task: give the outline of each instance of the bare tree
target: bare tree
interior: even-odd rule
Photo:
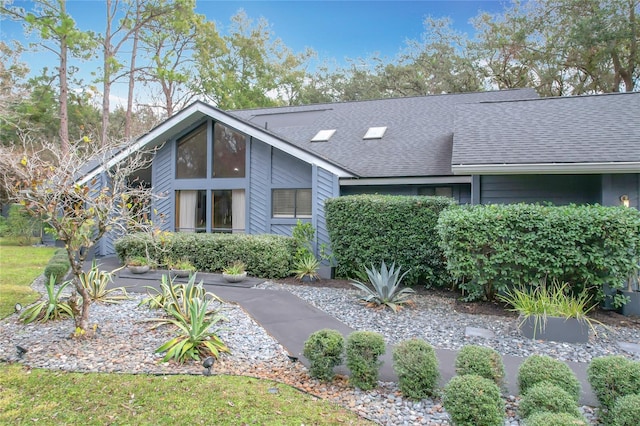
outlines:
[[[148,166],[150,155],[142,151],[132,152],[119,162],[114,162],[113,154],[127,152],[128,147],[115,143],[98,146],[86,138],[70,145],[68,151],[63,151],[60,146],[49,141],[24,139],[22,146],[0,147],[0,178],[11,200],[24,205],[29,213],[50,226],[56,233],[58,239],[64,243],[72,270],[75,291],[72,299],[79,308],[75,320],[77,330],[90,335],[89,320],[89,310],[91,302],[87,289],[83,287],[79,278],[90,249],[107,233],[137,230],[145,226],[143,209],[138,208],[140,200],[150,200],[152,196],[151,190],[135,182],[135,172]]]

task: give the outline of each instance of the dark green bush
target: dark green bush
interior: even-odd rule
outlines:
[[[640,362],[634,361],[620,355],[594,358],[591,362],[587,370],[588,380],[604,411],[600,414],[604,419],[608,419],[610,414],[606,411],[612,409],[618,398],[639,392],[640,386]]]
[[[442,197],[372,195],[354,195],[330,199],[325,202],[325,212],[332,250],[338,264],[337,275],[344,277],[357,277],[359,272],[372,265],[379,265],[383,260],[388,264],[395,263],[410,271],[403,281],[408,285],[423,283],[430,286],[447,284],[449,280],[442,252],[438,245],[439,239],[434,229],[441,211],[456,203],[453,199]]]
[[[70,268],[70,265],[68,261],[53,261],[48,263],[45,267],[44,271],[44,275],[47,283],[51,276],[55,276],[55,283],[58,284],[62,282]]]
[[[611,416],[614,426],[636,426],[640,425],[640,394],[630,394],[617,399],[612,409]],[[640,392],[640,389],[636,389],[637,392]]]
[[[467,345],[460,350],[456,358],[455,366],[457,375],[475,374],[493,381],[500,387],[502,385],[505,374],[504,364],[501,356],[498,352],[491,348],[475,345]]]
[[[492,299],[495,293],[515,284],[527,285],[540,282],[544,279],[570,283],[575,293],[579,293],[587,286],[593,290],[598,300],[603,297],[602,288],[605,283],[622,283],[634,267],[634,262],[640,255],[640,214],[638,210],[619,207],[587,206],[564,206],[558,207],[524,204],[506,205],[477,205],[443,211],[438,222],[437,229],[441,239],[441,246],[447,259],[447,268],[469,300],[484,298]]]
[[[147,250],[150,258],[162,264],[165,259],[183,259],[188,260],[200,271],[220,271],[230,264],[237,261],[243,262],[249,275],[265,278],[282,278],[290,275],[293,255],[295,248],[292,238],[275,235],[217,234],[191,233],[162,233],[153,239],[147,234],[138,234],[128,235],[116,241],[115,248],[119,259],[123,262],[128,258],[139,256],[146,256]]]
[[[18,239],[23,244],[31,244],[31,239],[36,231],[41,226],[40,221],[29,214],[24,206],[20,204],[12,204],[9,209],[6,221],[6,235]]]
[[[346,365],[350,372],[350,384],[363,390],[368,390],[377,386],[379,372],[379,368],[382,363],[378,358],[386,352],[384,337],[379,333],[370,331],[355,331],[348,336],[346,342]]]
[[[329,381],[333,379],[334,373],[333,368],[341,364],[343,358],[344,344],[344,338],[341,333],[335,330],[328,329],[324,329],[312,333],[304,343],[303,354],[310,362],[310,366],[309,371],[311,376],[320,380]]]
[[[503,426],[505,414],[505,405],[497,385],[492,381],[476,375],[465,375],[463,376],[456,376],[451,379],[444,389],[443,404],[449,414],[453,424],[459,426]]]
[[[558,386],[548,382],[541,382],[532,386],[522,398],[519,405],[519,413],[521,417],[525,418],[539,412],[567,413],[578,419],[581,415],[577,407],[576,402],[566,391]]]
[[[396,345],[393,351],[393,355],[394,369],[399,378],[399,387],[401,391],[406,397],[416,399],[422,399],[435,395],[440,375],[437,357],[433,348],[430,344],[423,340],[417,339],[412,339],[403,341]]]
[[[524,420],[523,426],[587,426],[587,422],[583,419],[574,417],[571,414],[563,413],[539,412],[532,415]]]
[[[557,386],[565,390],[573,399],[575,404],[579,399],[581,391],[581,386],[575,375],[568,365],[561,361],[557,360],[545,355],[531,355],[521,365],[518,372],[518,382],[519,390],[521,395],[526,395],[529,389],[535,385],[542,382],[548,382]]]

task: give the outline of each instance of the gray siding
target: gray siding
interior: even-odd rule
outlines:
[[[314,222],[313,224],[316,230],[316,241],[317,245],[315,249],[317,253],[321,244],[325,244],[328,246],[330,242],[324,209],[324,204],[327,199],[339,196],[339,185],[337,176],[322,168],[318,167],[314,167],[314,180],[315,184],[313,189],[314,201],[313,212]]]
[[[156,154],[152,166],[152,182],[154,194],[160,196],[154,200],[154,207],[156,212],[152,212],[154,222],[158,224],[163,230],[172,231],[174,225],[172,221],[173,215],[173,200],[174,196],[173,191],[173,166],[172,155],[173,143],[166,143]]]
[[[512,175],[486,176],[482,175],[479,180],[480,184],[480,203],[485,204],[493,203],[497,204],[549,202],[558,205],[564,205],[572,203],[581,204],[592,204],[601,202],[601,180],[599,175]]]
[[[310,188],[312,179],[311,174],[311,165],[283,152],[276,149],[272,149],[271,163],[272,167],[271,181],[274,187],[289,188]]]
[[[249,204],[248,216],[249,218],[249,233],[253,234],[268,233],[271,206],[270,189],[271,174],[270,169],[271,147],[266,144],[256,140],[251,140],[250,163]]]
[[[602,205],[611,206],[616,206],[622,204],[620,197],[623,195],[627,195],[629,197],[630,207],[640,208],[640,174],[606,174],[602,176]]]

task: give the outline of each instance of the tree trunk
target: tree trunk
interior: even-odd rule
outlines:
[[[129,74],[127,105],[125,120],[124,137],[127,142],[131,137],[132,117],[133,101],[133,97],[135,82],[135,70],[139,36],[139,31],[137,24],[140,20],[140,7],[139,2],[136,2],[136,27],[133,34],[133,40],[131,56],[131,60]]]
[[[69,151],[68,111],[67,103],[68,97],[68,90],[67,71],[68,65],[67,63],[68,47],[65,35],[60,38],[60,61],[58,70],[59,74],[60,91],[59,94],[59,106],[60,124],[59,135],[62,152],[65,156]],[[65,0],[60,0],[61,13],[63,16],[66,12],[66,5]]]
[[[110,103],[111,73],[111,61],[113,57],[111,39],[112,39],[111,28],[112,19],[111,12],[111,0],[106,0],[107,16],[105,34],[103,44],[103,91],[102,114],[101,146],[105,146],[107,142],[109,122]]]

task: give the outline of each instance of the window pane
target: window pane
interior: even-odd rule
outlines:
[[[207,165],[207,127],[206,123],[182,138],[178,140],[177,146],[176,169],[176,178],[180,179],[199,178],[204,178],[208,175],[206,171]]]
[[[202,190],[182,190],[176,192],[175,228],[177,232],[206,232],[206,191]]]
[[[245,162],[246,138],[243,134],[236,131],[219,123],[215,123],[214,130],[213,169],[213,177],[222,178],[245,177]]]
[[[435,191],[435,195],[439,196],[452,197],[452,188],[450,187],[436,187]]]
[[[283,189],[279,189],[277,190],[273,190],[272,203],[273,218],[291,218],[295,217],[295,190]]]
[[[219,190],[217,191],[213,191],[213,204],[212,209],[213,227],[212,231],[217,232],[231,232],[232,226],[232,190]]]
[[[310,218],[312,215],[312,191],[309,189],[298,189],[296,195],[296,217],[301,218]]]

